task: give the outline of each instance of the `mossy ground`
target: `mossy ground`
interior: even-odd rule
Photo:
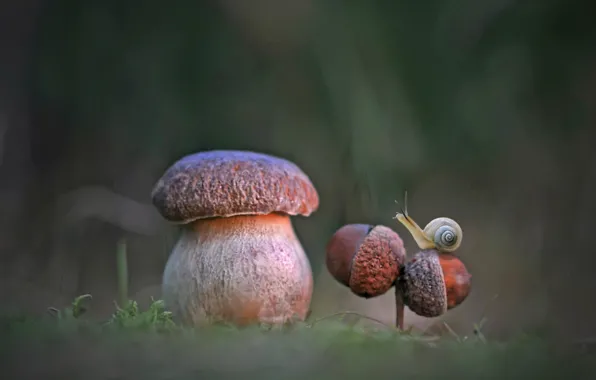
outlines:
[[[340,316],[278,328],[264,326],[241,328],[220,325],[191,329],[175,325],[159,300],[142,313],[132,301],[126,308],[117,310],[109,321],[101,323],[84,319],[86,298],[82,297],[65,310],[49,309],[48,317],[37,319],[5,318],[0,321],[1,340],[0,351],[4,365],[3,379],[145,379],[360,379],[413,379],[428,378],[513,379],[517,378],[556,379],[578,379],[591,378],[595,356],[575,349],[552,345],[545,339],[526,336],[507,342],[493,342],[478,334],[468,338],[454,336],[428,337],[412,332],[399,333],[390,327],[377,324],[363,317],[347,318]]]

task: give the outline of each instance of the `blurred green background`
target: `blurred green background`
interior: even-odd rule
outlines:
[[[125,237],[129,243],[130,292],[145,305],[151,296],[158,297],[162,271],[177,230],[161,219],[150,203],[150,190],[166,168],[184,154],[211,149],[245,149],[273,154],[295,161],[311,178],[320,193],[321,208],[309,218],[294,218],[295,228],[310,258],[315,274],[314,316],[350,309],[390,323],[394,319],[392,294],[371,300],[358,299],[330,278],[323,265],[325,244],[333,232],[346,222],[389,225],[403,236],[410,255],[417,248],[405,229],[392,219],[407,189],[411,214],[421,225],[440,215],[457,219],[465,233],[460,255],[473,275],[473,292],[464,304],[437,321],[407,316],[407,322],[425,328],[443,319],[462,334],[471,333],[473,323],[486,316],[485,334],[502,337],[546,328],[571,338],[596,334],[594,223],[596,208],[596,29],[593,2],[491,0],[397,1],[234,0],[149,2],[116,1],[22,0],[0,5],[0,271],[0,301],[5,312],[42,313],[47,306],[63,306],[78,294],[91,293],[97,317],[110,314],[117,291],[115,262],[116,242]]]

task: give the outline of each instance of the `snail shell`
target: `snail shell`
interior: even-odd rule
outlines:
[[[438,251],[443,252],[453,252],[460,247],[463,237],[463,232],[459,224],[452,219],[444,217],[440,217],[433,220],[427,224],[423,231],[425,236],[433,241]]]

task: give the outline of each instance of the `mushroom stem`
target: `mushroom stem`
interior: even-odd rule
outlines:
[[[404,326],[404,306],[403,293],[401,289],[398,285],[397,282],[394,288],[395,288],[395,292],[396,314],[396,328],[399,330],[403,330]]]
[[[167,306],[182,323],[198,324],[206,320],[219,320],[241,325],[259,322],[277,324],[285,323],[295,318],[301,320],[305,319],[308,311],[313,289],[312,271],[307,257],[295,233],[289,215],[272,213],[265,215],[251,215],[197,220],[185,227],[166,265],[163,281],[163,298]]]

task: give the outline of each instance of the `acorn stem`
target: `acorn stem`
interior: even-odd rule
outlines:
[[[399,330],[403,330],[404,318],[404,305],[403,294],[399,286],[397,284],[394,286],[395,290],[396,316],[396,328]]]

